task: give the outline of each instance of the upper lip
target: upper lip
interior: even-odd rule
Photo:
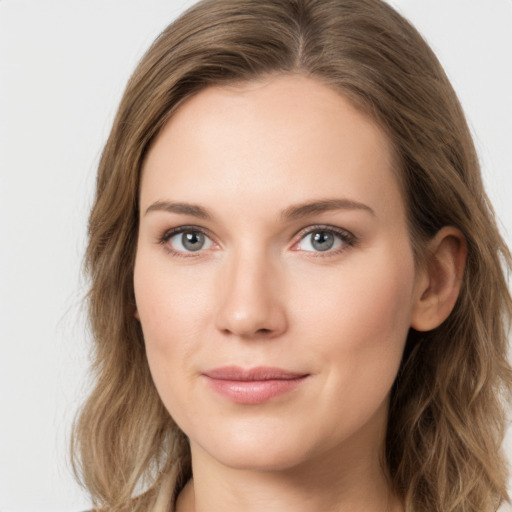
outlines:
[[[291,371],[275,367],[269,367],[261,366],[247,369],[236,366],[227,366],[211,369],[206,371],[202,374],[213,379],[221,380],[244,381],[286,380],[296,379],[307,376],[307,373],[303,373]]]

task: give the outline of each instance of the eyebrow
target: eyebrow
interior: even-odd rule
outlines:
[[[290,206],[281,212],[281,219],[286,220],[296,220],[311,215],[334,210],[363,210],[375,216],[374,210],[367,205],[353,200],[344,199],[327,199],[316,201],[302,203]],[[149,206],[145,213],[147,214],[153,211],[162,211],[172,213],[190,215],[205,220],[211,220],[213,215],[210,211],[198,205],[187,203],[176,203],[165,201],[157,201]]]
[[[361,210],[366,211],[373,216],[376,215],[373,209],[367,205],[353,200],[342,198],[344,199],[326,199],[317,201],[301,203],[297,205],[293,205],[285,209],[281,214],[281,218],[285,220],[296,220],[306,216],[325,212],[335,210]]]
[[[192,204],[186,203],[175,203],[164,201],[157,201],[149,206],[144,214],[154,211],[163,211],[171,213],[182,214],[190,215],[204,220],[209,220],[213,218],[213,215],[206,209],[200,206]]]

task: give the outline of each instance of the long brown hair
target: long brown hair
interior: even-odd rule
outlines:
[[[402,364],[392,392],[386,443],[386,461],[394,491],[402,498],[407,512],[492,512],[506,499],[507,469],[500,448],[505,430],[505,409],[512,383],[512,372],[507,360],[507,338],[512,306],[503,269],[511,266],[511,257],[497,229],[492,209],[483,189],[477,156],[460,104],[436,57],[415,29],[386,3],[378,0],[204,0],[185,13],[158,37],[138,66],[128,83],[99,165],[95,202],[90,217],[86,267],[91,283],[88,301],[93,340],[95,386],[74,427],[73,448],[75,469],[98,506],[110,511],[168,510],[169,503],[190,476],[190,456],[186,437],[176,426],[159,399],[148,368],[141,329],[134,317],[133,269],[138,225],[138,197],[142,161],[156,135],[184,100],[208,86],[251,80],[270,74],[299,74],[313,77],[337,90],[384,128],[396,150],[415,257],[421,262],[426,242],[444,225],[456,226],[467,238],[468,256],[459,298],[448,320],[431,332],[410,331]]]

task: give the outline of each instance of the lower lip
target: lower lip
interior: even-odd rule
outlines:
[[[303,376],[290,379],[279,379],[247,381],[225,380],[212,378],[205,375],[209,385],[214,391],[223,396],[236,403],[243,404],[261,404],[295,389],[305,380],[307,376]]]

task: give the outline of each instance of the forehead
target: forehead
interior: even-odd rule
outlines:
[[[298,76],[282,76],[231,86],[207,88],[185,102],[163,128],[149,152],[144,165],[141,196],[141,210],[151,201],[163,200],[162,194],[180,195],[177,199],[197,202],[198,195],[209,201],[214,195],[247,208],[250,197],[260,201],[297,202],[339,194],[358,200],[365,198],[381,202],[401,200],[394,170],[393,150],[386,134],[374,121],[353,106],[348,99],[314,79]]]

